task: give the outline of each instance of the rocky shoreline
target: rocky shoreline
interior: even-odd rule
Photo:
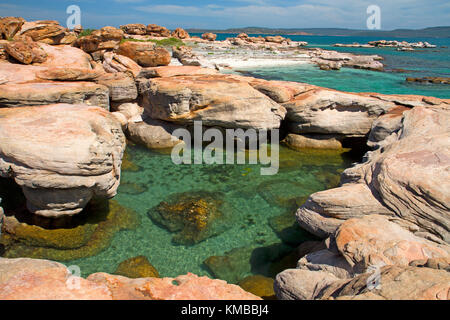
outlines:
[[[0,134],[0,176],[20,186],[26,201],[25,211],[34,218],[61,222],[75,218],[96,198],[110,199],[115,196],[125,161],[124,154],[127,140],[154,149],[170,148],[182,142],[171,133],[178,128],[188,128],[198,119],[207,127],[264,130],[286,128],[287,135],[283,142],[293,148],[336,149],[359,146],[362,140],[371,149],[360,163],[343,172],[340,187],[312,194],[297,212],[298,224],[324,241],[300,246],[299,251],[303,253],[296,269],[288,269],[278,275],[273,286],[278,299],[449,299],[450,286],[449,147],[450,100],[422,96],[343,92],[302,83],[265,80],[218,72],[223,68],[229,68],[224,61],[234,47],[239,48],[233,59],[242,59],[242,50],[261,60],[283,60],[286,56],[298,63],[315,63],[326,70],[350,67],[383,70],[378,56],[357,56],[318,49],[310,49],[281,37],[251,39],[244,35],[224,42],[216,41],[214,35],[206,34],[201,38],[192,38],[180,28],[172,32],[160,26],[128,25],[120,28],[106,27],[84,36],[81,29],[67,30],[54,21],[27,22],[20,18],[0,18]],[[235,285],[190,274],[176,278],[156,278],[148,275],[135,279],[101,273],[92,275],[85,279],[70,276],[66,267],[58,263],[44,260],[0,258],[0,299],[259,299]],[[0,210],[4,251],[9,249],[32,225],[15,221],[13,212]],[[169,36],[197,46],[162,47],[157,41]],[[45,236],[32,238],[36,243],[51,241],[56,248],[63,245],[44,232]],[[82,286],[77,290],[69,290],[66,282],[75,280]],[[369,279],[377,272],[381,286],[371,286]],[[118,221],[114,228],[125,227],[128,222]],[[224,55],[216,60],[211,57],[222,51]],[[276,51],[270,59],[265,52]]]

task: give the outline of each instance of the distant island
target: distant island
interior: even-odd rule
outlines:
[[[219,33],[228,33],[265,34],[294,35],[309,35],[332,36],[362,36],[385,37],[421,37],[444,38],[450,38],[450,26],[440,26],[438,27],[432,27],[421,29],[397,29],[389,31],[379,30],[360,30],[340,28],[309,28],[293,29],[275,28],[277,29],[258,27],[232,28],[223,30],[199,29],[188,29],[188,33],[204,33],[208,32]]]

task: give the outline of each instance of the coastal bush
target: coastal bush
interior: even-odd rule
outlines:
[[[184,42],[177,38],[167,38],[165,39],[159,40],[151,39],[147,40],[133,39],[122,39],[121,44],[125,42],[131,41],[136,42],[152,42],[161,47],[170,47],[174,46],[178,47],[183,46],[186,44]]]
[[[82,37],[91,35],[93,31],[94,33],[95,29],[86,29],[82,31],[78,36],[78,38],[81,38]]]

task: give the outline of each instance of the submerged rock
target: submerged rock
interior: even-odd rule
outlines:
[[[255,276],[250,276],[243,279],[239,282],[239,286],[244,289],[244,290],[262,298],[265,300],[272,300],[276,299],[275,293],[273,287],[275,281],[271,278],[266,277],[259,275],[253,275]]]
[[[136,278],[143,278],[154,277],[159,278],[159,273],[155,268],[148,260],[145,256],[139,256],[130,258],[120,263],[116,270],[113,274],[120,275],[126,277],[135,279]]]
[[[229,212],[224,207],[223,194],[203,191],[191,192],[176,194],[169,196],[168,200],[162,202],[156,207],[149,211],[150,218],[155,222],[163,226],[175,234],[171,240],[177,244],[192,245],[202,241],[210,237],[218,235],[228,229],[230,224],[227,220]]]
[[[49,228],[18,221],[17,217],[9,216],[5,217],[4,234],[1,242],[5,247],[4,257],[11,258],[26,257],[40,259],[47,259],[61,261],[68,261],[93,256],[108,248],[115,234],[122,230],[128,230],[136,228],[138,224],[138,218],[135,212],[120,205],[115,201],[92,201],[81,215],[73,218],[71,222],[74,226],[69,225],[64,227]],[[41,219],[40,223],[46,223],[45,219]]]

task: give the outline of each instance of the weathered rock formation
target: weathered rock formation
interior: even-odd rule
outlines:
[[[171,60],[171,56],[169,52],[165,49],[160,47],[156,47],[155,43],[147,42],[142,42],[128,41],[121,44],[116,52],[117,54],[125,56],[133,60],[143,67],[148,67],[165,66],[169,64]]]
[[[2,177],[12,178],[21,186],[27,200],[27,207],[33,213],[48,217],[54,217],[78,214],[94,195],[109,198],[115,196],[120,179],[120,167],[125,141],[120,125],[107,111],[100,108],[83,105],[73,105],[62,104],[36,107],[6,108],[0,109],[0,172]]]

